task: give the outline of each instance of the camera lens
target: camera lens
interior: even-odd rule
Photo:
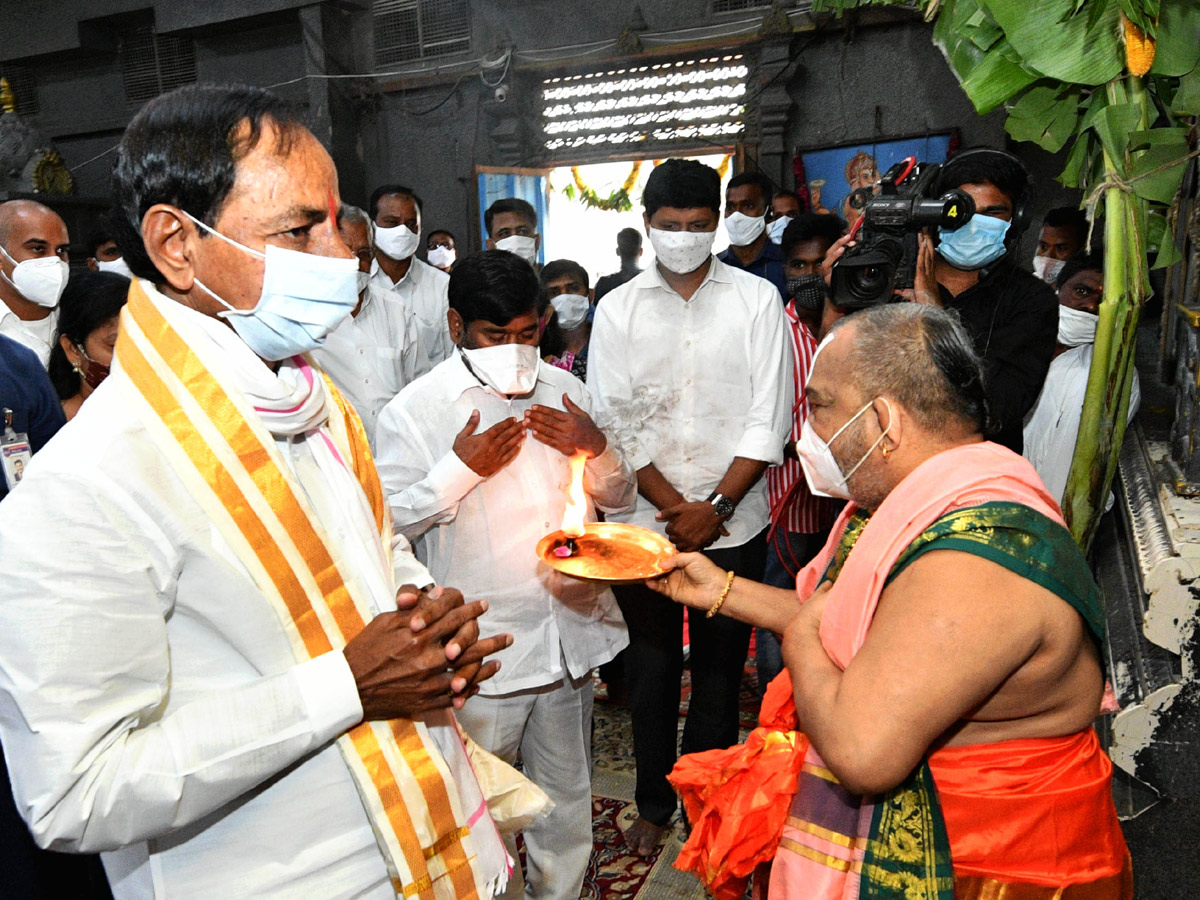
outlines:
[[[852,295],[863,301],[873,301],[878,302],[879,297],[890,292],[890,283],[892,275],[888,268],[880,266],[865,266],[848,273],[847,286]]]

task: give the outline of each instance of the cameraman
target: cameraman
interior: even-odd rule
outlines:
[[[1029,203],[1030,179],[1025,167],[1013,156],[1003,151],[981,149],[965,151],[944,165],[933,188],[937,197],[956,187],[969,194],[976,204],[976,215],[963,227],[936,235],[922,234],[913,289],[897,293],[910,301],[957,310],[985,364],[989,408],[997,429],[991,439],[1017,452],[1022,452],[1022,420],[1037,399],[1054,353],[1058,315],[1056,298],[1051,287],[1015,264],[1014,253],[1025,221],[1015,214]],[[822,266],[827,274],[851,242],[848,236],[835,244]],[[824,332],[843,312],[828,302],[822,324]]]

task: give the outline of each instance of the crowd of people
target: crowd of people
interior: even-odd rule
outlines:
[[[842,898],[851,880],[925,884],[931,898],[1086,885],[1101,900],[1130,898],[1131,869],[1109,792],[1111,767],[1092,730],[1105,680],[1097,588],[1060,515],[1104,288],[1102,253],[1078,210],[1055,210],[1044,219],[1034,261],[1017,257],[1037,188],[1018,159],[1000,150],[965,150],[942,167],[936,191],[965,190],[977,212],[962,228],[922,234],[913,285],[888,302],[859,312],[840,306],[829,275],[860,235],[754,172],[722,178],[697,160],[667,159],[653,169],[641,200],[652,263],[635,228],[615,235],[619,269],[595,282],[575,260],[538,261],[544,226],[528,202],[506,197],[484,211],[484,245],[475,251],[424,220],[419,192],[394,182],[374,189],[364,210],[340,201],[333,161],[284,103],[261,89],[191,86],[152,100],[124,132],[113,173],[113,212],[88,241],[87,270],[69,270],[67,225],[52,209],[28,199],[0,203],[0,398],[5,415],[0,486],[0,735],[12,788],[3,833],[28,846],[15,896],[39,896],[38,879],[73,878],[80,897],[492,897],[577,900],[592,851],[591,752],[594,672],[631,709],[637,816],[624,834],[631,854],[654,855],[683,803],[691,834],[680,858],[720,897],[741,897],[750,873],[761,898]],[[663,534],[676,550],[664,577],[610,588],[547,568],[534,548],[564,521],[576,472],[582,472],[584,519],[629,523]],[[760,729],[739,746],[739,693],[752,640],[764,703]],[[48,863],[35,847],[102,856],[105,874]],[[692,697],[679,741],[680,684],[689,667]],[[712,254],[719,227],[731,246]]]

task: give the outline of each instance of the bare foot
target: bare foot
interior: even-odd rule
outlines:
[[[641,857],[647,857],[653,854],[659,847],[667,830],[666,826],[659,826],[652,823],[642,817],[638,816],[631,826],[623,832],[623,838],[628,850]]]

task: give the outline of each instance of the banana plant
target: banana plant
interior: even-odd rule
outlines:
[[[1196,116],[1200,115],[1200,3],[1191,0],[927,0],[815,0],[812,11],[840,14],[859,7],[886,5],[917,7],[934,23],[933,39],[980,115],[1005,106],[1007,133],[1017,141],[1030,141],[1052,153],[1068,149],[1062,184],[1079,189],[1093,225],[1102,217],[1106,249],[1103,296],[1079,433],[1062,509],[1075,541],[1086,550],[1090,546],[1113,479],[1126,426],[1138,319],[1149,292],[1150,256],[1155,268],[1171,265],[1180,258],[1166,221],[1196,141]]]

